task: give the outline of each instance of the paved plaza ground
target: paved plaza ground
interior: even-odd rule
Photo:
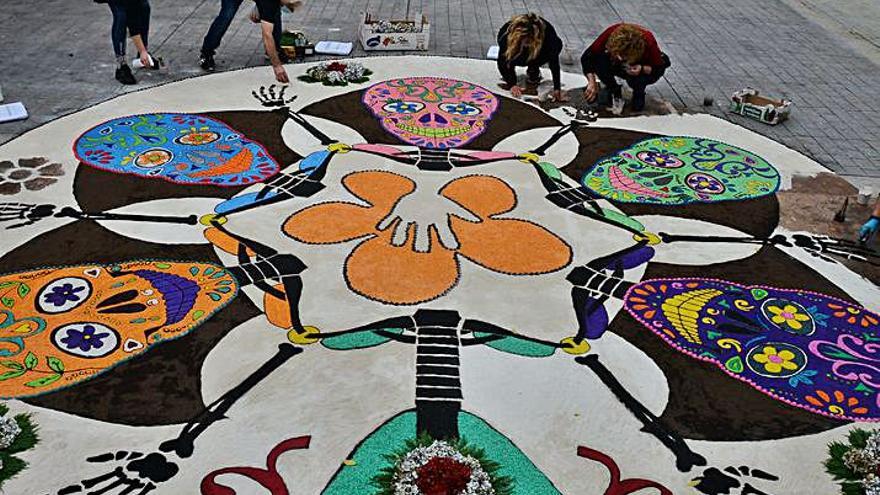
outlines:
[[[587,44],[608,24],[622,20],[639,22],[653,29],[674,62],[663,81],[651,89],[685,112],[710,112],[777,140],[845,176],[880,179],[880,117],[877,100],[880,89],[880,72],[877,65],[880,35],[880,5],[870,0],[845,3],[826,0],[744,0],[730,3],[723,0],[553,0],[531,1],[493,0],[411,1],[410,12],[424,12],[434,26],[428,55],[483,58],[499,26],[513,13],[536,10],[556,25],[574,62]],[[7,0],[0,9],[5,19],[0,28],[0,83],[8,101],[24,101],[33,115],[25,122],[0,125],[0,143],[54,118],[139,87],[199,75],[196,61],[201,40],[218,9],[217,0],[152,0],[152,48],[169,62],[169,72],[141,77],[141,85],[126,89],[112,80],[113,59],[108,36],[110,16],[106,6],[85,2],[72,9],[66,0],[48,0],[36,10],[29,0]],[[407,8],[404,0],[307,0],[304,8],[289,19],[288,26],[303,29],[313,39],[354,41],[360,11],[368,11],[384,16],[403,16]],[[767,94],[791,98],[796,106],[792,119],[773,128],[725,112],[728,95],[745,86],[757,87]],[[258,32],[241,11],[223,42],[217,59],[224,70],[265,64]],[[711,108],[701,105],[707,96],[715,100]],[[563,70],[578,72],[580,67],[568,64]],[[353,56],[367,55],[357,46]]]

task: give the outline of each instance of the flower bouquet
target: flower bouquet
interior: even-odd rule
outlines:
[[[379,490],[377,495],[510,495],[512,491],[512,480],[508,477],[497,475],[501,465],[486,458],[485,452],[481,449],[471,447],[463,440],[459,439],[448,441],[433,439],[424,433],[416,439],[408,441],[404,449],[385,457],[390,464],[386,467],[373,479],[373,483]]]
[[[297,78],[300,80],[309,83],[321,82],[324,86],[346,86],[350,83],[362,83],[368,81],[372,71],[366,68],[362,65],[356,62],[343,63],[338,61],[326,61],[318,64],[307,69],[305,74]]]
[[[840,442],[834,442],[829,445],[829,458],[824,462],[826,470],[840,485],[842,495],[880,495],[880,431],[868,431],[861,429],[855,429],[850,432],[846,443]]]
[[[14,455],[33,448],[38,442],[36,427],[32,422],[29,415],[21,414],[11,417],[6,416],[9,410],[5,404],[0,404],[0,487],[7,481],[26,468],[28,464]],[[3,367],[10,369],[4,373],[0,374],[0,380],[21,371],[12,366],[22,366],[17,363],[9,361],[0,362]]]

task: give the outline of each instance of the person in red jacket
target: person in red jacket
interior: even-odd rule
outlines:
[[[618,23],[607,28],[584,52],[581,57],[581,63],[584,74],[587,78],[587,86],[584,95],[589,103],[597,98],[599,91],[597,79],[610,91],[613,99],[622,103],[622,91],[616,77],[622,77],[633,91],[631,106],[634,111],[644,110],[646,87],[658,81],[670,65],[669,57],[661,51],[653,34],[645,28],[634,24]]]

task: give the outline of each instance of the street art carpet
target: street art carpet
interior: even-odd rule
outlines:
[[[880,419],[880,289],[864,275],[878,265],[877,253],[854,242],[785,226],[777,195],[826,171],[816,163],[763,137],[708,115],[602,119],[575,107],[546,111],[500,93],[492,64],[476,61],[416,58],[372,58],[370,81],[343,86],[297,83],[275,87],[264,68],[211,75],[128,94],[40,127],[0,147],[0,394],[5,400],[0,430],[3,489],[9,494],[378,494],[395,495],[710,494],[760,495],[837,493],[822,465],[829,443]]]

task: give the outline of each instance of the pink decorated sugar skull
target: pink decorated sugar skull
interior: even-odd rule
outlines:
[[[431,77],[414,77],[383,81],[372,86],[366,90],[363,101],[375,116],[380,118],[382,127],[405,142],[421,147],[445,149],[459,147],[471,141],[484,131],[486,123],[498,107],[498,99],[486,89],[468,82],[451,79]]]

